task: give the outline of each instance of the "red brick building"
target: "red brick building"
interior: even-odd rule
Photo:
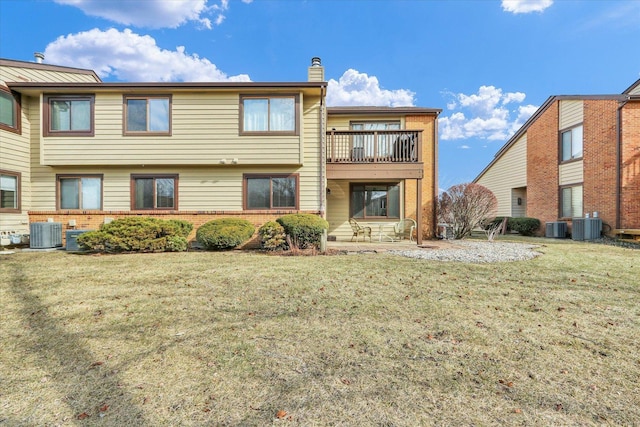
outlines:
[[[602,219],[604,232],[612,234],[621,229],[640,229],[640,79],[620,95],[591,95],[551,96],[498,152],[493,160],[474,181],[492,190],[498,199],[498,216],[538,218],[543,225],[539,233],[544,233],[544,223],[566,221],[570,231],[573,218],[596,216]]]

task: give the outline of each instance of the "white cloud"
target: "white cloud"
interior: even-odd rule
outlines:
[[[393,107],[402,106],[414,106],[415,93],[406,89],[389,90],[381,88],[378,79],[374,76],[370,76],[353,69],[348,69],[337,81],[331,78],[328,82],[327,97],[327,105],[334,106],[389,106]]]
[[[224,13],[229,9],[228,0],[222,0],[214,5],[208,6],[208,0],[108,0],[55,0],[57,3],[76,7],[82,10],[85,14],[102,18],[121,24],[139,27],[158,28],[176,28],[188,22],[193,21],[208,29],[212,29],[212,21],[208,16],[212,16],[214,25],[220,25],[225,19]]]
[[[536,12],[542,12],[553,4],[553,0],[502,0],[502,7],[504,11],[509,12],[516,14]]]
[[[468,149],[472,148],[468,145],[462,145],[458,147],[461,149]]]
[[[507,104],[519,104],[525,100],[526,96],[523,92],[511,92],[503,93],[502,89],[491,86],[481,86],[477,93],[469,95],[462,93],[455,94],[451,93],[445,93],[453,99],[446,103],[448,108],[453,113],[447,117],[440,117],[439,122],[440,136],[441,140],[456,140],[474,138],[489,140],[506,140],[521,127],[524,123],[539,107],[532,105],[520,105],[514,110],[507,109]]]
[[[250,81],[249,75],[244,74],[229,76],[220,70],[210,61],[195,54],[187,54],[183,46],[179,46],[173,51],[161,49],[152,37],[133,33],[129,28],[122,31],[114,29],[105,30],[93,29],[92,30],[60,37],[45,48],[46,63],[70,66],[94,70],[103,79],[112,76],[122,81],[160,81],[164,82],[181,81]]]

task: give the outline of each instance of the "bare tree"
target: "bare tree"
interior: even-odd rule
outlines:
[[[438,221],[441,223],[451,224],[454,239],[460,239],[470,236],[473,229],[483,225],[494,218],[497,210],[497,200],[494,194],[487,188],[481,185],[472,183],[454,185],[440,195],[438,202]]]

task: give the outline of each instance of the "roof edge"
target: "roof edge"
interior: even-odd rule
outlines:
[[[422,107],[411,107],[409,106],[399,107],[367,106],[344,106],[340,107],[327,107],[327,115],[351,115],[356,114],[379,115],[384,115],[392,113],[397,114],[399,113],[404,114],[432,114],[439,115],[442,111],[442,109]]]
[[[127,90],[136,89],[169,89],[173,88],[180,89],[251,88],[319,88],[326,87],[327,82],[119,82],[121,83],[107,82],[92,83],[84,82],[6,82],[7,86],[17,90],[22,89],[108,89],[119,89]]]
[[[70,72],[79,74],[92,75],[96,80],[96,82],[103,82],[94,70],[71,67],[25,61],[1,58],[0,59],[0,66],[9,67],[17,67],[34,69],[47,71]]]

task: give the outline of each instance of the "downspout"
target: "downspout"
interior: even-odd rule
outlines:
[[[615,228],[620,230],[621,226],[622,198],[622,126],[622,108],[628,103],[628,99],[619,103],[616,120],[617,120],[616,163],[616,219]]]
[[[433,167],[433,197],[432,220],[432,232],[430,238],[434,238],[437,230],[437,210],[439,193],[438,188],[438,179],[437,181],[438,173],[438,161],[437,163],[438,155],[438,112],[434,118],[433,135],[433,142],[434,146],[432,151],[433,151],[432,163]]]
[[[325,91],[325,87],[321,85],[320,112],[321,115],[320,120],[320,190],[319,198],[320,204],[320,214],[323,219],[326,219],[326,189],[327,185],[324,172],[326,167],[326,140],[325,105],[324,101]]]

